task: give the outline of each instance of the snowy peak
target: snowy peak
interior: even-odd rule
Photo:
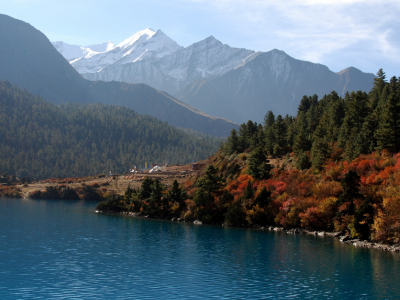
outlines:
[[[88,48],[92,50],[94,52],[103,52],[108,51],[114,48],[115,46],[115,44],[110,41],[106,41],[106,42],[100,44],[88,46],[85,48]]]
[[[148,29],[145,29],[136,33],[122,42],[115,47],[123,49],[130,47],[136,43],[145,41],[155,35],[156,32],[150,28],[146,28]]]
[[[86,78],[94,81],[98,80],[109,81],[120,81],[132,83],[145,83],[160,90],[166,91],[172,94],[176,93],[188,84],[202,78],[208,79],[217,77],[232,69],[255,52],[251,50],[234,48],[222,43],[213,36],[208,37],[185,48],[180,46],[160,30],[155,31],[149,27],[136,33],[110,49],[102,52],[88,52],[70,61],[73,67]]]
[[[55,48],[69,61],[81,58],[82,57],[89,57],[95,54],[111,50],[116,46],[110,41],[102,43],[84,47],[75,45],[70,45],[61,41],[57,41],[52,43]]]
[[[150,28],[148,28],[134,34],[114,47],[110,47],[110,49],[103,52],[87,54],[71,61],[70,62],[79,73],[84,74],[97,73],[110,66],[118,66],[133,63],[140,61],[156,61],[167,55],[169,55],[175,52],[181,48],[176,42],[171,39],[160,30],[156,32]]]

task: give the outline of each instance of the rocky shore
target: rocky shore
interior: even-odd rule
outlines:
[[[287,230],[282,227],[267,226],[265,227],[253,227],[251,228],[262,230],[275,231],[280,232],[284,232],[288,234],[305,234],[319,236],[329,236],[335,238],[339,238],[342,243],[350,244],[356,247],[361,247],[371,249],[375,249],[400,253],[400,243],[398,244],[392,245],[377,243],[369,241],[356,239],[351,237],[350,235],[346,235],[343,231],[333,232],[317,231],[313,231],[297,228],[289,229]],[[154,219],[160,219],[169,220],[177,222],[183,222],[192,223],[198,225],[202,225],[202,222],[198,220],[190,220],[179,218],[165,219],[167,218],[151,218]],[[139,213],[129,212],[118,212],[118,214],[135,217],[145,218],[149,218],[148,214],[143,216]],[[116,213],[114,212],[110,212],[96,211],[96,213]],[[227,226],[226,224],[222,224],[223,226]]]

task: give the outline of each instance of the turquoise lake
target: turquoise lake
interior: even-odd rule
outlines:
[[[301,236],[259,230],[234,228],[152,220],[113,215],[96,214],[94,210],[96,204],[81,201],[35,200],[0,199],[0,299],[235,299],[400,299],[400,254],[357,248],[330,237]]]

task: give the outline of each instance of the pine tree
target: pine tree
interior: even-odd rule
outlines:
[[[254,190],[254,189],[250,180],[249,180],[247,184],[246,189],[244,192],[244,196],[243,194],[244,199],[249,200],[253,198],[255,193]]]
[[[163,190],[159,180],[157,179],[155,179],[152,185],[151,198],[152,201],[159,202],[161,201],[162,194],[162,190]]]
[[[378,106],[373,113],[366,117],[365,121],[362,128],[360,135],[360,142],[358,145],[358,153],[362,154],[366,154],[374,152],[377,145],[376,132],[379,127],[380,114],[380,107]]]
[[[310,150],[312,145],[311,142],[310,138],[310,134],[305,117],[304,113],[300,113],[298,116],[296,124],[298,128],[298,132],[294,140],[294,142],[293,149],[296,156],[298,157],[304,152],[306,152]]]
[[[311,101],[310,97],[309,97],[305,95],[301,100],[298,109],[298,114],[302,113],[300,112],[306,113],[309,109],[311,106]]]
[[[152,191],[153,180],[151,178],[147,177],[146,177],[144,181],[142,182],[141,187],[138,194],[139,198],[139,199],[144,200],[150,198]]]
[[[198,187],[203,188],[205,192],[209,194],[218,192],[223,187],[223,183],[222,179],[218,174],[217,168],[216,170],[213,165],[209,165],[206,169],[204,175],[201,179],[198,180],[197,185]]]
[[[228,138],[226,143],[225,144],[225,148],[228,155],[229,153],[229,155],[235,152],[240,150],[239,145],[239,139],[237,131],[234,129],[233,128],[230,135]]]
[[[337,96],[336,92],[332,92],[331,95],[333,94],[333,100],[330,107],[328,111],[328,124],[329,124],[327,128],[327,141],[333,143],[337,141],[339,134],[341,125],[343,124],[343,120],[345,116],[345,112],[344,101]]]
[[[267,129],[273,126],[273,125],[275,121],[275,117],[272,111],[270,109],[265,116],[264,119],[264,125],[265,129]]]
[[[356,92],[351,93],[346,105],[346,115],[340,130],[339,139],[339,147],[343,148],[346,155],[346,159],[349,161],[353,159],[360,154],[360,149],[358,145],[361,143],[362,139],[360,135],[364,122],[370,111],[368,104],[368,97],[366,93],[360,91]]]
[[[311,150],[311,158],[312,166],[316,169],[321,171],[322,167],[326,160],[328,156],[329,152],[329,148],[328,143],[326,139],[326,130],[323,123],[317,127],[317,128],[314,133],[313,138],[313,144]]]
[[[376,73],[376,77],[374,79],[374,86],[371,91],[369,95],[370,106],[373,111],[377,106],[382,96],[383,91],[387,83],[386,80],[386,76],[382,69],[381,69]]]
[[[168,192],[168,197],[169,201],[179,203],[181,206],[182,200],[182,192],[176,179],[173,182],[171,187],[169,191]]]
[[[265,147],[268,154],[272,155],[273,153],[273,149],[276,142],[275,130],[274,130],[273,126],[266,128],[265,137]]]
[[[261,208],[266,209],[267,207],[270,203],[272,201],[271,196],[271,192],[266,189],[266,187],[263,187],[263,188],[259,194],[256,198],[256,204]]]
[[[259,147],[252,151],[248,160],[248,173],[255,179],[268,179],[270,176],[270,172],[272,168],[270,164],[267,163],[270,161],[268,161],[266,156],[264,152],[261,147]]]
[[[250,143],[251,149],[254,149],[258,147],[263,147],[265,138],[263,127],[261,124],[259,124],[255,133],[254,133]]]
[[[275,142],[281,148],[286,146],[286,140],[287,130],[286,125],[281,115],[278,115],[274,124],[275,136]]]
[[[377,145],[377,150],[387,150],[392,153],[396,153],[400,151],[400,100],[398,86],[398,82],[396,77],[392,77],[389,85],[390,89],[390,93],[387,101],[383,109],[382,115],[382,119],[379,125],[379,129],[376,131]]]

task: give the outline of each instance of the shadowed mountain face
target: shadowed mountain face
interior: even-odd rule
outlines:
[[[105,104],[120,105],[133,109],[140,114],[147,114],[168,122],[170,124],[175,126],[193,129],[200,132],[217,136],[228,136],[232,128],[238,128],[237,124],[222,119],[209,116],[187,104],[181,102],[170,95],[143,84],[131,84],[119,82],[94,82],[84,79],[65,59],[42,33],[28,24],[5,15],[0,15],[0,73],[0,80],[8,80],[13,84],[26,89],[35,95],[39,95],[47,101],[58,104],[67,102],[88,103],[101,102]]]
[[[373,85],[374,75],[362,72],[355,68],[349,68],[337,73],[330,71],[326,66],[294,59],[282,51],[273,50],[268,52],[256,54],[232,70],[217,78],[210,80],[199,80],[187,86],[177,94],[178,98],[208,113],[212,111],[214,115],[230,119],[238,123],[246,122],[248,118],[261,123],[266,112],[271,109],[275,115],[295,115],[302,96],[317,94],[320,98],[334,90],[343,97],[346,92],[360,90],[369,92]]]
[[[209,114],[233,120],[239,124],[250,119],[261,123],[266,111],[271,110],[277,115],[296,114],[298,104],[303,96],[317,94],[320,98],[334,90],[342,97],[348,91],[362,90],[368,92],[372,87],[374,75],[365,73],[351,67],[336,74],[323,65],[297,60],[278,50],[273,50],[265,53],[231,47],[220,42],[212,36],[187,47],[181,47],[160,30],[156,32],[150,29],[146,29],[137,33],[120,44],[103,52],[74,59],[69,62],[86,78],[92,80],[116,81],[147,84],[160,90],[166,91],[187,103]],[[66,50],[73,51],[75,46],[64,44]]]

